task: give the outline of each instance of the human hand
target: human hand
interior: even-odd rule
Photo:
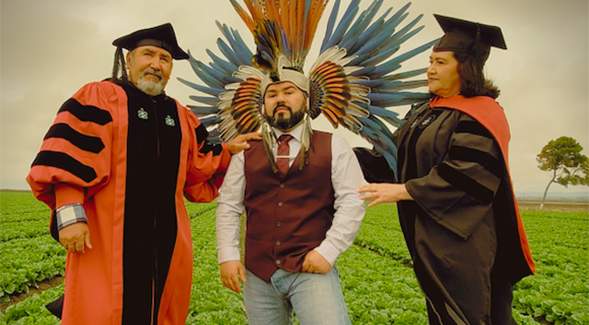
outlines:
[[[239,279],[243,282],[247,282],[245,275],[245,270],[243,264],[239,261],[228,261],[220,264],[220,268],[221,280],[224,286],[237,293],[241,293],[241,289]]]
[[[237,136],[231,140],[227,143],[227,147],[231,154],[235,154],[243,150],[249,149],[251,147],[247,141],[252,140],[262,140],[261,133],[257,132],[252,133],[242,134]]]
[[[320,253],[315,250],[312,250],[305,256],[302,267],[302,272],[321,274],[324,274],[330,271],[331,265]]]
[[[368,206],[371,207],[381,203],[394,203],[398,201],[405,200],[411,200],[413,199],[406,189],[405,184],[376,183],[372,183],[361,186],[357,191],[362,194],[361,199],[365,200],[374,199]]]
[[[85,247],[92,248],[90,240],[90,233],[89,228],[87,224],[83,222],[79,222],[67,226],[63,228],[59,232],[59,240],[62,245],[68,252],[75,253],[85,253]]]

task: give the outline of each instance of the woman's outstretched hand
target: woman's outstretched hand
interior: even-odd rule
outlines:
[[[366,200],[372,200],[368,206],[371,207],[383,203],[394,203],[398,201],[405,200],[412,200],[411,196],[406,189],[405,184],[377,183],[370,183],[372,184],[367,184],[360,187],[357,192],[361,193],[361,199]]]

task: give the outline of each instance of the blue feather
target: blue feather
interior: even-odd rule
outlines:
[[[378,80],[393,80],[406,79],[421,75],[426,73],[428,68],[419,68],[421,69],[409,70],[411,71],[401,72],[396,74],[388,75]]]
[[[196,116],[200,117],[204,117],[212,114],[216,114],[219,112],[219,108],[216,106],[201,106],[187,105],[187,106]]]
[[[371,79],[367,80],[360,80],[355,82],[355,84],[357,84],[372,88],[377,87],[384,83],[384,80],[382,79]]]
[[[373,51],[385,49],[389,48],[383,45],[390,36],[385,34],[380,34],[382,35],[377,35],[377,36],[366,43],[357,54],[365,54],[363,53],[371,54]]]
[[[189,60],[190,63],[192,68],[195,73],[204,83],[213,88],[224,88],[225,85],[219,81],[210,76],[204,71],[200,68],[200,65],[198,61],[191,57]]]
[[[214,127],[216,128],[214,128],[210,130],[208,130],[209,134],[209,139],[214,138],[212,139],[217,138],[217,141],[220,134],[220,131],[219,133],[218,128]]]
[[[427,80],[415,80],[411,81],[391,80],[386,80],[380,85],[372,88],[372,93],[383,93],[395,91],[399,91],[405,89],[411,89],[426,86],[427,84]]]
[[[374,65],[374,66],[379,64],[383,61],[395,54],[400,48],[400,46],[393,46],[395,47],[385,48],[380,50],[380,52],[376,55],[371,57],[363,62],[362,61],[362,65]]]
[[[213,96],[217,96],[224,92],[225,90],[223,89],[206,87],[197,84],[186,80],[182,78],[177,78],[179,81],[190,87],[194,89],[205,93]]]
[[[221,120],[219,116],[217,115],[212,115],[214,116],[205,117],[200,119],[201,123],[207,128],[208,128],[219,123],[220,123]]]
[[[237,52],[241,59],[241,65],[251,65],[251,59],[253,55],[252,51],[249,48],[243,40],[238,31],[232,29],[232,33],[234,37],[235,41],[235,42],[239,47],[238,51]]]
[[[374,66],[367,66],[362,69],[354,72],[349,75],[356,76],[370,76],[370,74],[377,68]]]
[[[420,15],[400,30],[391,36],[391,40],[387,43],[392,44],[402,44],[403,41],[401,41],[402,37],[409,31],[420,21],[424,14],[420,14]],[[405,14],[403,18],[407,16],[409,14]]]
[[[395,28],[404,20],[407,15],[406,12],[409,7],[410,7],[411,3],[409,2],[395,13],[391,18],[390,21],[393,25],[394,27],[392,28]]]
[[[356,0],[351,3],[343,17],[340,21],[334,33],[329,41],[326,46],[327,49],[339,44],[341,39],[347,30],[355,16],[359,10],[357,4],[360,0]],[[352,7],[355,2],[357,6]]]
[[[405,92],[396,92],[392,93],[371,93],[367,96],[370,100],[372,105],[381,107],[398,106],[398,103],[410,99],[416,101],[425,99],[430,97],[429,93]]]
[[[211,77],[221,82],[223,82],[223,81],[226,76],[226,75],[219,71],[215,69],[210,67],[203,63],[197,60],[199,68],[206,73]]]
[[[373,76],[382,76],[390,72],[399,68],[401,63],[423,52],[428,49],[435,44],[436,41],[434,40],[414,49],[407,52],[394,58],[387,62],[381,65],[373,72]]]
[[[206,52],[217,65],[224,70],[227,74],[231,75],[234,72],[238,70],[238,66],[235,65],[229,62],[222,59],[218,56],[214,54],[211,50],[207,49]]]
[[[223,143],[219,138],[217,135],[217,137],[213,137],[209,136],[207,139],[208,143],[214,146],[217,145],[219,145]]]
[[[340,2],[340,0],[336,0],[336,2],[335,2],[330,16],[328,22],[326,29],[326,32],[320,49],[320,53],[323,53],[326,49],[327,51],[326,45],[329,41],[331,37],[336,18],[337,18],[337,14],[339,10]]]
[[[398,118],[398,113],[383,108],[378,106],[370,105],[369,109],[370,113],[378,117],[383,119],[392,125],[398,128],[401,123],[401,119]]]
[[[235,65],[239,66],[241,61],[240,59],[234,51],[220,38],[217,39],[217,44],[219,48],[221,51],[229,61]]]
[[[384,24],[384,20],[378,20],[368,28],[365,32],[361,34],[349,48],[349,52],[353,54],[361,54],[373,51],[370,47],[366,46],[369,41],[374,38],[386,37],[386,34],[384,33],[379,34],[379,30],[381,29]]]
[[[372,105],[369,105],[369,109],[370,113],[379,117],[387,117],[396,118],[398,115],[398,113],[393,111],[391,111],[381,107]]]
[[[342,39],[340,43],[343,48],[350,49],[355,44],[359,36],[363,34],[371,22],[374,17],[377,13],[382,4],[382,0],[375,0],[359,17],[356,22],[350,29]]]
[[[220,101],[217,97],[212,97],[196,96],[193,95],[189,96],[189,98],[194,101],[209,105],[214,106]]]

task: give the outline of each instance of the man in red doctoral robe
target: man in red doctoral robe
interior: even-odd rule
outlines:
[[[166,25],[140,30],[115,40],[112,45],[117,46],[112,79],[87,84],[63,104],[46,136],[27,178],[34,195],[53,210],[51,232],[68,251],[66,266],[66,281],[61,324],[185,324],[190,300],[193,258],[190,224],[183,198],[195,202],[210,202],[215,198],[232,154],[249,147],[247,141],[258,135],[243,135],[226,144],[211,145],[207,140],[208,133],[205,127],[192,113],[163,91],[171,73],[174,59],[188,59],[188,55],[179,47],[172,26]],[[129,51],[124,59],[122,48]]]

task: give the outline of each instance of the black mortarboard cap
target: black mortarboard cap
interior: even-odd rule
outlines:
[[[189,58],[188,54],[179,47],[177,41],[172,25],[167,23],[162,25],[150,28],[139,30],[125,36],[119,38],[113,41],[113,45],[124,48],[130,51],[140,46],[156,46],[166,50],[171,54],[174,59],[187,59]]]
[[[433,14],[445,33],[445,34],[432,49],[436,52],[447,51],[466,53],[484,61],[487,59],[491,46],[503,49],[507,49],[507,47],[501,29],[496,26],[492,26],[439,15]]]

